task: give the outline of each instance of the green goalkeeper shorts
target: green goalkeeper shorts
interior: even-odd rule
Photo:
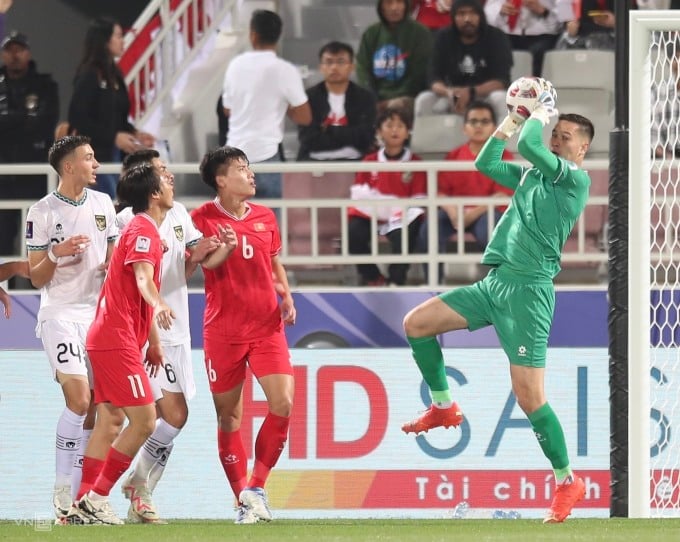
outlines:
[[[444,293],[438,297],[467,320],[469,330],[473,331],[490,325],[494,326],[501,345],[511,363],[531,367],[545,367],[548,338],[552,323],[555,301],[554,285],[550,280],[527,282],[527,277],[515,275],[510,272],[495,268],[482,280],[470,286],[455,289]]]

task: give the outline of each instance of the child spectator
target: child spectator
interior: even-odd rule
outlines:
[[[349,254],[371,254],[371,216],[377,212],[378,233],[387,237],[393,253],[401,253],[402,231],[404,220],[402,207],[386,205],[379,207],[353,207],[349,209]],[[426,176],[424,172],[358,172],[351,190],[351,199],[384,199],[424,197],[426,193]],[[380,144],[379,151],[365,156],[364,161],[375,161],[379,162],[400,161],[404,162],[422,160],[406,146],[412,124],[412,117],[406,110],[395,107],[388,107],[377,118],[377,134]],[[409,264],[398,263],[388,265],[388,277],[383,276],[376,264],[358,264],[357,268],[363,285],[380,286],[387,284],[405,285]],[[422,207],[409,207],[405,219],[407,230],[409,253],[415,246],[421,224]]]

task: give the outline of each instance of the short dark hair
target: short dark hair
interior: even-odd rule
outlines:
[[[497,120],[494,109],[490,103],[480,100],[474,100],[469,103],[465,111],[463,120],[467,122],[469,115],[470,111],[479,109],[486,110],[490,113],[493,123],[496,124]]]
[[[351,45],[343,42],[337,41],[332,41],[327,43],[320,48],[318,55],[319,59],[321,59],[324,53],[335,55],[340,53],[345,52],[349,55],[351,61],[354,57],[354,51]]]
[[[134,215],[149,209],[149,199],[151,195],[160,192],[160,178],[155,169],[150,163],[141,163],[133,166],[122,174],[119,182],[117,186],[117,196],[120,202],[124,202],[127,206],[131,206]]]
[[[277,43],[281,35],[283,24],[281,17],[275,12],[268,10],[255,10],[251,16],[250,25],[250,30],[255,32],[258,35],[260,42],[266,45],[273,45]]]
[[[154,149],[141,149],[125,156],[122,165],[123,172],[124,172],[136,165],[146,163],[151,163],[156,158],[161,157],[158,151]]]
[[[594,138],[595,132],[594,127],[591,121],[587,118],[581,115],[573,113],[563,113],[558,116],[558,121],[562,121],[562,120],[576,124],[579,126],[579,131],[587,137],[590,143]]]
[[[412,128],[413,120],[413,116],[411,112],[404,107],[396,106],[388,106],[379,114],[376,120],[376,128],[380,128],[385,121],[394,117],[398,118],[406,125],[409,130]]]
[[[242,150],[235,147],[224,146],[208,152],[204,156],[199,167],[200,174],[204,183],[216,190],[217,189],[216,178],[223,166],[229,167],[233,161],[239,160],[243,160],[247,163],[249,163],[247,156]]]
[[[62,164],[65,157],[73,152],[77,148],[91,143],[90,137],[79,135],[68,135],[55,141],[48,152],[48,160],[51,165],[60,176],[62,173]]]

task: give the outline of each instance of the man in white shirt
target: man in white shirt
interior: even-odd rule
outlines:
[[[253,50],[243,53],[232,60],[226,71],[223,86],[222,103],[225,115],[230,119],[226,145],[241,149],[249,157],[250,163],[271,162],[281,162],[280,147],[283,139],[285,115],[298,125],[309,125],[312,121],[312,113],[299,71],[294,65],[276,56],[276,47],[282,31],[282,21],[278,14],[267,10],[256,10],[250,19],[250,39]],[[257,198],[281,198],[281,173],[260,173],[256,175]]]
[[[56,141],[48,152],[49,164],[60,174],[57,190],[45,196],[28,210],[25,232],[31,281],[34,286],[41,289],[41,300],[37,320],[36,335],[41,339],[56,381],[60,384],[66,405],[57,423],[56,436],[56,474],[53,502],[57,522],[64,522],[80,482],[82,455],[94,423],[94,405],[91,399],[93,384],[90,364],[85,347],[86,333],[94,318],[99,293],[118,232],[113,205],[109,196],[87,188],[96,183],[96,171],[99,166],[88,138],[84,136],[67,136]]]
[[[163,365],[150,380],[160,417],[153,432],[137,455],[137,461],[130,475],[122,482],[122,492],[130,501],[127,523],[162,523],[161,519],[151,499],[151,495],[163,472],[177,436],[185,424],[188,416],[187,401],[196,395],[191,356],[187,279],[193,272],[200,261],[219,246],[219,240],[213,237],[205,238],[196,228],[184,205],[175,201],[159,228],[159,233],[167,249],[163,255],[160,294],[175,315],[172,327],[166,330],[159,327],[160,342],[163,348]],[[144,149],[127,156],[123,164],[124,172],[137,165],[145,163],[151,164],[160,176],[174,182],[174,176],[160,159],[158,152],[152,149]],[[121,231],[134,216],[131,207],[126,207],[118,213],[116,220]],[[186,259],[186,250],[191,254],[191,259]]]

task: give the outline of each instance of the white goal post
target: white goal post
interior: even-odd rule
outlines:
[[[680,12],[670,10],[630,11],[629,90],[629,222],[628,356],[629,360],[628,481],[628,511],[631,518],[680,516],[680,390],[680,245],[677,238],[680,227],[680,174],[680,113],[679,69],[674,59],[680,60]]]

